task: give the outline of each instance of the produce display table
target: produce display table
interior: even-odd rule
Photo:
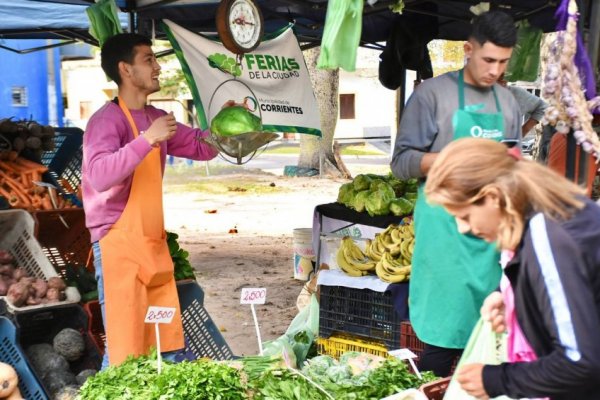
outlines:
[[[339,203],[335,203],[322,204],[315,207],[313,218],[313,248],[316,249],[316,268],[318,269],[320,265],[320,261],[322,245],[322,238],[329,235],[342,236],[349,235],[355,238],[373,238],[375,234],[386,228],[391,224],[398,224],[403,217],[391,215],[370,217],[368,213],[364,212],[358,212]]]

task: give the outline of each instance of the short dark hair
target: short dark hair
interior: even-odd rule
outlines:
[[[135,55],[135,47],[142,45],[152,46],[152,42],[148,37],[133,33],[122,33],[110,37],[103,45],[101,51],[101,66],[107,76],[114,81],[118,85],[122,84],[118,66],[119,62],[123,61],[132,65]]]
[[[469,39],[473,39],[483,46],[488,41],[499,47],[511,48],[515,46],[517,39],[517,32],[513,18],[509,15],[500,11],[491,11],[482,14],[475,18],[472,24],[472,30]]]

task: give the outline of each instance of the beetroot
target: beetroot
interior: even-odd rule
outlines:
[[[46,294],[46,298],[48,301],[48,303],[56,302],[60,301],[61,293],[57,288],[55,288],[49,287]]]
[[[52,277],[48,279],[48,288],[55,288],[59,291],[62,291],[66,289],[66,285],[64,281],[59,277]]]
[[[40,298],[41,298],[45,297],[48,289],[48,285],[43,279],[37,278],[32,284],[32,288],[34,289],[35,293],[35,297]]]
[[[7,283],[4,279],[0,278],[0,296],[5,296],[7,293],[9,285]]]
[[[18,307],[22,306],[27,300],[30,294],[29,289],[29,285],[21,282],[17,282],[10,286],[7,293],[7,299],[13,306]]]
[[[0,265],[0,275],[8,276],[12,277],[15,268],[13,264],[7,263],[8,264],[4,264]]]
[[[10,264],[14,262],[14,259],[10,253],[6,250],[0,250],[0,264]]]
[[[16,268],[13,273],[13,278],[17,281],[18,281],[22,278],[28,276],[28,275],[27,271],[23,268]]]

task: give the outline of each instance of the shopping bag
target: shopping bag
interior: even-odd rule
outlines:
[[[519,23],[517,41],[510,60],[507,67],[505,75],[505,79],[510,82],[521,81],[525,81],[532,82],[537,80],[540,63],[541,41],[543,33],[539,28],[532,27],[526,20]]]
[[[491,365],[497,365],[506,361],[507,357],[506,346],[506,334],[500,334],[496,333],[492,330],[490,322],[486,321],[480,318],[472,332],[466,347],[460,360],[456,368],[458,372],[463,365],[475,363],[481,363]],[[461,387],[456,378],[456,373],[452,378],[443,400],[475,400],[476,398],[466,393]],[[505,396],[495,397],[494,400],[510,400]]]
[[[281,354],[286,360],[289,359],[292,367],[296,368],[301,368],[308,355],[310,349],[318,334],[319,326],[319,304],[315,294],[312,294],[310,304],[299,312],[292,321],[284,334],[275,340],[263,343],[263,355],[272,355]],[[293,357],[287,357],[290,352]]]
[[[90,23],[89,33],[98,40],[99,46],[102,46],[106,40],[115,35],[123,32],[118,15],[118,8],[116,5],[114,0],[97,0],[97,2],[85,9]]]

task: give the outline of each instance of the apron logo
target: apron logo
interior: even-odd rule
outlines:
[[[483,129],[479,126],[473,126],[470,131],[471,136],[477,138],[482,136],[483,134]]]
[[[483,138],[492,139],[501,138],[503,135],[503,133],[497,129],[484,129],[480,126],[475,125],[477,126],[473,126],[470,130],[470,134],[472,137],[479,138]]]

